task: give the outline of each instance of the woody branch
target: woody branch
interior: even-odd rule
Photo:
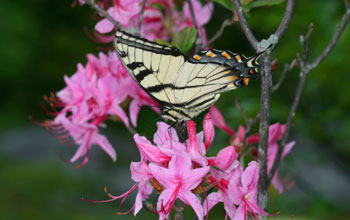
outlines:
[[[262,69],[261,80],[261,91],[260,108],[259,117],[260,121],[259,134],[259,138],[258,159],[260,168],[259,171],[260,174],[258,191],[259,189],[258,198],[258,202],[260,207],[264,209],[267,207],[268,195],[267,155],[268,146],[269,122],[270,105],[272,81],[271,74],[271,51],[268,50],[262,57],[261,62]],[[249,25],[243,12],[243,9],[239,0],[233,0],[236,12],[243,31],[251,45],[257,52],[259,52],[267,48],[270,44],[277,43],[278,39],[279,41],[283,35],[288,27],[292,16],[294,11],[295,0],[288,0],[287,6],[285,11],[284,16],[279,26],[274,34],[267,41],[263,39],[260,43],[254,35]],[[267,43],[267,45],[262,45],[262,43]],[[272,41],[274,38],[275,42]]]

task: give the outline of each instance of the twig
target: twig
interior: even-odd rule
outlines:
[[[127,126],[127,129],[130,133],[134,135],[135,134],[137,133],[135,129],[131,124],[128,128]]]
[[[294,12],[295,4],[296,0],[288,0],[288,1],[285,13],[284,12],[284,16],[279,26],[274,34],[274,35],[278,37],[278,39],[281,39],[282,36],[285,32],[287,28],[288,27],[293,14],[294,14]]]
[[[292,106],[290,110],[286,125],[286,129],[281,142],[276,158],[272,167],[270,171],[269,178],[269,183],[270,183],[279,165],[283,150],[284,146],[286,145],[291,128],[293,120],[295,116],[296,112],[304,86],[306,78],[309,72],[320,64],[320,62],[324,60],[325,57],[329,54],[331,50],[337,42],[340,36],[344,30],[346,26],[349,21],[350,15],[350,10],[349,3],[345,0],[346,11],[342,18],[341,22],[331,41],[325,49],[317,59],[311,64],[306,63],[299,54],[297,55],[301,70],[295,96],[293,102]]]
[[[249,119],[246,112],[245,111],[240,105],[236,96],[233,95],[232,97],[236,106],[236,107],[240,113],[241,113],[246,124],[248,124],[249,120]]]
[[[248,122],[246,126],[246,133],[249,133],[252,127],[258,122],[260,117],[260,113],[258,112],[254,118],[250,118],[249,117]]]
[[[337,42],[340,36],[345,28],[347,23],[348,23],[350,15],[350,6],[349,2],[345,1],[346,11],[346,12],[343,17],[340,25],[339,25],[337,30],[331,41],[324,51],[322,53],[314,62],[310,64],[310,68],[313,69],[320,64],[330,52]]]
[[[302,45],[303,57],[304,62],[306,62],[308,59],[308,54],[309,50],[308,46],[307,41],[310,37],[313,31],[314,27],[313,23],[311,23],[309,27],[309,29],[306,35],[305,34],[305,38],[302,34],[300,37],[300,41]]]
[[[208,47],[210,45],[216,40],[223,34],[225,28],[228,26],[232,25],[234,22],[234,20],[232,19],[226,19],[222,24],[220,28],[213,37],[209,40],[208,41],[207,43],[202,46],[202,49]]]
[[[238,19],[242,28],[242,29],[251,45],[257,52],[258,49],[258,43],[259,43],[251,30],[244,14],[243,9],[241,5],[240,0],[232,0],[235,7],[236,13],[237,13]]]
[[[187,1],[189,5],[191,15],[193,23],[197,30],[197,34],[195,44],[195,53],[196,53],[200,50],[200,46],[202,42],[203,42],[202,37],[200,33],[199,27],[196,19],[194,10],[191,0],[187,0]]]
[[[291,63],[289,64],[285,64],[284,68],[282,72],[282,74],[279,80],[272,88],[272,92],[274,92],[279,89],[285,78],[288,72],[296,65],[297,61],[296,59],[293,59]]]
[[[96,0],[85,0],[86,4],[90,5],[90,6],[101,14],[102,14],[102,16],[106,18],[111,22],[117,27],[119,28],[117,29],[124,29],[120,23],[115,20],[104,10],[94,1]]]
[[[140,34],[142,22],[143,20],[144,12],[146,1],[147,0],[142,0],[141,12],[140,13],[138,24],[138,31]]]

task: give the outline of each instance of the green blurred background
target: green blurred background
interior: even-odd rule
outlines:
[[[97,54],[100,47],[108,47],[112,45],[101,45],[89,39],[84,29],[91,32],[96,21],[89,6],[71,8],[72,0],[54,1],[37,0],[27,1],[2,0],[0,6],[1,33],[0,38],[0,95],[0,219],[134,219],[132,214],[121,216],[115,214],[119,206],[119,202],[98,204],[81,201],[81,197],[96,200],[108,199],[102,189],[106,185],[110,192],[117,194],[124,192],[133,185],[128,168],[131,161],[139,161],[139,156],[132,138],[122,124],[107,122],[108,128],[101,131],[108,137],[118,154],[119,160],[115,163],[99,148],[93,147],[88,165],[80,169],[61,161],[58,156],[58,151],[66,158],[72,156],[76,148],[63,146],[43,128],[36,125],[28,120],[29,115],[39,122],[49,118],[40,106],[44,95],[57,91],[64,87],[63,76],[74,74],[78,62],[86,64],[86,53]],[[295,121],[291,139],[297,142],[292,152],[287,156],[280,169],[280,176],[296,182],[293,188],[279,196],[274,189],[270,190],[269,213],[282,212],[272,219],[350,219],[350,185],[349,170],[350,148],[349,144],[350,124],[350,86],[350,30],[348,26],[335,48],[322,64],[310,73]],[[293,59],[300,50],[299,35],[306,32],[310,23],[314,22],[315,28],[309,45],[311,61],[318,56],[330,40],[344,12],[343,0],[309,0],[297,2],[295,13],[289,28],[273,53],[273,57],[278,59],[280,64],[273,77],[274,83],[279,79],[283,65]],[[254,116],[258,110],[260,81],[251,83],[249,87],[225,94],[219,101],[217,105],[224,114],[230,126],[236,129],[243,121],[241,116],[233,104],[231,95],[235,94],[250,116]],[[268,37],[277,27],[282,17],[286,3],[274,7],[254,9],[250,12],[249,23],[259,39]],[[299,72],[296,67],[288,75],[281,89],[272,96],[271,122],[285,122],[292,101]],[[241,52],[247,55],[254,54],[237,23],[225,30],[224,35],[214,44],[215,48]],[[143,108],[140,114],[138,132],[150,138],[155,129],[156,114],[147,108]],[[219,25],[232,14],[216,3],[213,18],[207,26],[208,37],[213,36]],[[213,154],[228,143],[227,135],[217,130],[215,141],[209,154]],[[209,215],[210,219],[224,219],[223,207],[220,205]],[[138,219],[157,219],[156,215],[143,209],[138,215]],[[121,207],[124,212],[133,205],[134,195]],[[190,213],[186,216],[194,216]]]

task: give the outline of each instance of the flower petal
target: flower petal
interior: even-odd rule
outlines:
[[[186,191],[179,194],[179,198],[185,203],[191,206],[195,212],[199,220],[202,220],[203,218],[203,208],[200,201],[196,196],[195,194],[194,194],[190,191]]]
[[[225,201],[224,200],[221,190],[217,192],[213,192],[209,194],[206,198],[203,203],[204,211],[204,215],[207,215],[209,211],[210,211],[212,207],[214,207],[217,203]]]
[[[218,109],[214,106],[211,106],[209,112],[214,125],[220,128],[226,132],[231,136],[235,136],[235,132],[230,128],[227,126],[222,115]]]
[[[236,151],[234,146],[229,146],[225,148],[221,150],[220,150],[216,157],[215,164],[217,167],[223,170],[225,170],[229,168],[237,158],[237,156]]]
[[[93,143],[98,145],[111,157],[113,161],[116,161],[116,152],[106,137],[97,133],[94,133],[92,139]]]
[[[259,166],[257,162],[255,161],[253,161],[249,163],[247,167],[244,171],[241,178],[243,188],[250,190],[256,186],[259,178]]]
[[[97,22],[95,26],[95,30],[102,34],[104,34],[112,31],[114,27],[114,25],[107,19],[102,19],[101,21]]]
[[[214,125],[211,118],[210,113],[207,113],[204,118],[203,123],[203,128],[205,139],[205,148],[208,149],[212,142],[213,141],[215,132]]]
[[[157,147],[153,145],[144,137],[142,137],[137,134],[135,134],[134,137],[134,139],[140,152],[143,157],[151,162],[156,163],[162,163],[167,162],[170,160],[170,156],[166,154],[165,154]]]

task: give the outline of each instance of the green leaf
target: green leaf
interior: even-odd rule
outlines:
[[[172,44],[168,42],[161,39],[156,38],[154,41],[157,43],[167,46],[174,46]]]
[[[176,32],[174,37],[173,40],[172,45],[180,49],[181,49],[182,52],[187,53],[192,47],[196,39],[197,32],[196,28],[189,29],[191,28],[187,27],[185,27],[182,33]]]
[[[244,10],[244,11],[248,11],[252,9],[253,8],[261,7],[266,6],[271,6],[280,4],[284,2],[286,0],[258,0],[251,2],[245,5]],[[250,0],[246,0],[248,1]]]
[[[230,10],[234,10],[234,6],[232,0],[213,0],[211,1],[216,2],[218,3],[224,7]]]

